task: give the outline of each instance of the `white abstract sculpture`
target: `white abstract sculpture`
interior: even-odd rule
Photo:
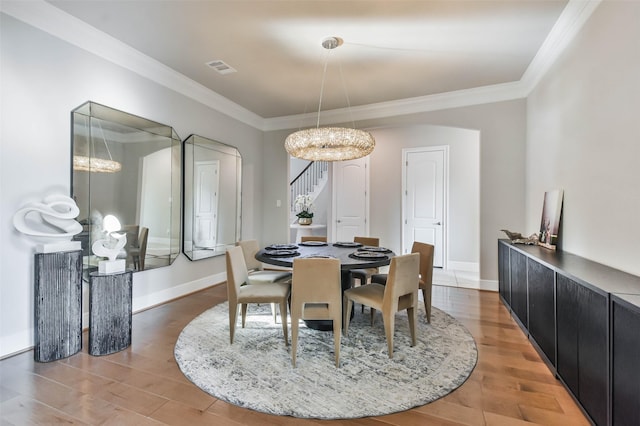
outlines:
[[[126,263],[124,259],[116,260],[117,256],[126,244],[126,233],[116,233],[121,229],[121,225],[118,219],[113,215],[108,215],[103,218],[102,229],[105,234],[105,238],[95,241],[92,245],[92,250],[95,255],[99,257],[107,257],[109,261],[99,261],[99,273],[113,273],[125,271]]]
[[[13,217],[14,227],[20,232],[31,237],[40,243],[37,247],[38,252],[47,253],[61,251],[80,250],[82,244],[78,241],[71,241],[72,237],[82,231],[82,225],[75,220],[79,213],[79,209],[73,199],[67,196],[59,194],[53,194],[44,198],[42,202],[33,202],[18,210]]]

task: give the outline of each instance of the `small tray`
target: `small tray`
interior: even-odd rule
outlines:
[[[369,260],[374,259],[379,259],[380,260],[385,259],[388,257],[386,254],[377,252],[363,251],[357,251],[351,254],[348,256],[353,258],[360,259],[365,259]]]
[[[364,245],[362,243],[354,242],[337,242],[333,244],[333,245],[337,247],[356,248],[361,247]]]
[[[276,244],[268,246],[264,249],[269,250],[294,250],[298,248],[298,246],[293,244]]]
[[[301,255],[298,251],[294,250],[271,250],[263,252],[266,256],[275,257],[293,257]]]
[[[389,249],[384,247],[368,246],[364,246],[359,249],[359,251],[364,251],[382,253],[390,253],[393,251]]]
[[[306,246],[310,247],[327,246],[328,244],[328,243],[320,241],[307,241],[299,243],[300,246]]]

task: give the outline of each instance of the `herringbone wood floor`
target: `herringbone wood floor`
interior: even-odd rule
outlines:
[[[305,420],[267,415],[233,406],[208,395],[193,385],[183,376],[173,358],[173,348],[180,331],[196,316],[213,305],[226,300],[226,286],[220,285],[134,315],[133,345],[124,351],[104,357],[88,356],[86,340],[82,352],[66,359],[46,364],[34,362],[32,351],[0,361],[0,425],[52,424],[131,425],[161,424],[182,425],[307,425],[318,424],[351,425],[531,425],[582,425],[589,424],[568,393],[549,371],[499,300],[497,293],[447,287],[434,286],[433,304],[463,322],[476,339],[479,352],[478,364],[467,382],[446,397],[427,405],[404,412],[380,417],[338,421]]]

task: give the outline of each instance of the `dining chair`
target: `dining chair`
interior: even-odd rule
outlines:
[[[355,284],[355,280],[359,280],[359,285],[367,284],[371,276],[379,272],[379,268],[368,268],[366,269],[354,269],[349,272],[351,272],[352,284]],[[363,244],[363,246],[379,247],[379,238],[371,237],[364,237],[354,236],[354,242]]]
[[[431,324],[432,291],[433,273],[434,247],[433,245],[415,241],[412,246],[411,252],[420,254],[419,288],[422,292],[427,322]],[[387,274],[375,274],[371,276],[371,282],[385,285],[387,280]]]
[[[139,236],[137,239],[137,247],[131,247],[130,254],[133,260],[134,269],[140,271],[145,270],[145,265],[147,246],[149,229],[146,227],[141,227]]]
[[[288,346],[287,313],[287,305],[291,287],[289,282],[275,282],[268,285],[256,284],[250,284],[247,267],[245,263],[242,249],[239,245],[227,250],[226,255],[227,281],[227,288],[229,308],[230,345],[233,343],[238,310],[238,305],[241,305],[242,325],[244,329],[246,321],[247,304],[252,303],[279,303],[283,331],[286,345]]]
[[[333,320],[335,364],[339,368],[339,362],[342,320],[342,308],[340,260],[335,258],[298,258],[293,261],[293,274],[291,294],[292,359],[293,368],[296,366],[296,362],[299,320]]]
[[[236,242],[236,245],[242,247],[243,255],[249,274],[249,280],[251,284],[268,283],[291,278],[291,270],[264,270],[262,263],[255,258],[260,248],[257,240],[242,240]]]
[[[235,243],[242,248],[244,260],[248,270],[248,280],[249,284],[270,284],[276,282],[282,282],[286,281],[290,282],[291,278],[291,270],[264,270],[263,267],[262,262],[258,261],[255,256],[259,249],[259,244],[257,240],[242,240]],[[272,303],[271,306],[274,322],[276,322],[277,316],[277,308],[275,303]]]
[[[380,310],[382,314],[388,349],[389,358],[393,358],[393,341],[395,325],[395,314],[403,310],[407,310],[411,339],[411,347],[416,345],[416,329],[418,294],[418,277],[420,256],[417,252],[404,255],[393,257],[390,264],[386,285],[374,283],[345,290],[343,297],[344,308],[343,312],[344,332],[347,336],[350,317],[354,301],[371,307],[371,325],[373,326],[375,310]]]
[[[364,285],[369,282],[370,278],[373,274],[378,274],[380,268],[367,268],[365,269],[354,269],[350,270],[351,280],[351,286],[354,287],[357,279],[359,285]],[[373,237],[366,237],[354,236],[354,242],[363,244],[363,246],[379,247],[379,238]],[[364,312],[364,306],[362,306],[361,311]]]
[[[327,241],[327,237],[325,236],[319,236],[312,235],[308,236],[301,236],[300,239],[301,242],[312,241],[328,242]]]

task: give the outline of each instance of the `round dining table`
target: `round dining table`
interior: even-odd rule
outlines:
[[[272,265],[292,268],[294,259],[308,257],[327,257],[340,259],[341,267],[341,287],[343,292],[352,286],[350,270],[359,269],[374,268],[389,265],[395,253],[383,247],[372,247],[352,242],[343,242],[327,243],[315,241],[309,241],[293,244],[276,244],[265,247],[256,253],[255,258],[261,262]],[[333,330],[331,321],[315,321],[304,321],[308,327],[320,330]]]

